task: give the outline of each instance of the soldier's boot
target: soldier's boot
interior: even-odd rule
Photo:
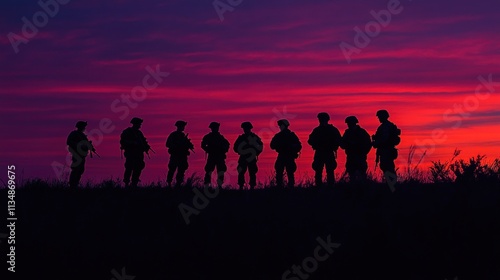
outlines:
[[[335,184],[335,176],[334,171],[328,171],[327,174],[327,184],[329,187],[333,187]]]
[[[206,172],[205,175],[204,180],[204,184],[206,187],[210,186],[211,182],[211,172],[209,173],[210,172]]]
[[[253,190],[257,184],[256,181],[257,181],[256,178],[256,174],[250,174],[250,182],[249,180],[250,189]]]
[[[295,184],[294,174],[287,174],[288,176],[288,187],[290,188],[294,188]]]
[[[124,177],[123,181],[125,185],[125,187],[129,187],[130,185],[130,178],[132,174],[132,169],[128,169],[126,168],[124,173]]]
[[[137,185],[139,185],[139,182],[142,180],[132,180],[131,184],[130,182],[130,187],[133,188],[137,188]]]
[[[166,177],[167,184],[171,186],[173,180],[174,174],[175,169],[171,168],[170,167],[167,173],[167,179]]]
[[[222,187],[224,180],[224,172],[222,171],[220,172],[218,172],[217,184],[219,188],[223,188]]]
[[[72,170],[70,174],[69,181],[69,186],[73,188],[79,187],[78,186],[81,178],[81,174],[80,176],[77,171],[73,170]]]

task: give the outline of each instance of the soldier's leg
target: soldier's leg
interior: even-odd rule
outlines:
[[[145,163],[143,158],[138,158],[138,159],[133,169],[131,182],[131,186],[132,186],[136,187],[138,184],[140,180],[140,176],[145,166]]]
[[[256,174],[258,171],[257,160],[254,160],[248,163],[249,176],[250,178],[249,184],[252,190],[257,185]]]
[[[391,180],[395,180],[397,177],[395,170],[395,166],[394,161],[392,157],[384,156],[380,155],[380,168],[383,172],[385,181]]]
[[[359,159],[359,172],[360,180],[364,181],[367,180],[367,176],[368,164],[366,158],[366,157]]]
[[[204,169],[205,171],[204,183],[205,185],[209,185],[211,182],[211,175],[212,173],[215,169],[215,162],[213,158],[209,155],[207,159],[207,162]]]
[[[175,156],[171,155],[169,161],[168,165],[167,180],[168,185],[171,185],[174,175],[175,172],[178,167],[178,161]]]
[[[133,169],[132,161],[130,157],[126,157],[126,160],[124,165],[125,169],[124,174],[123,181],[127,186],[130,182],[130,178],[132,174],[132,167]]]
[[[354,160],[352,156],[347,155],[346,162],[345,166],[347,174],[348,174],[350,182],[356,181],[355,180],[356,176],[355,169],[356,171]]]
[[[288,187],[293,188],[295,185],[295,181],[294,174],[297,169],[297,166],[294,159],[289,159],[286,164],[286,169],[288,181]]]
[[[329,186],[333,186],[335,182],[335,174],[334,172],[337,167],[337,163],[334,155],[333,153],[328,155],[327,156],[325,159],[325,166],[327,178],[327,183]]]
[[[240,158],[238,162],[237,170],[238,172],[238,184],[241,190],[243,188],[245,184],[245,174],[248,168],[248,163],[246,159],[242,159]]]
[[[217,169],[217,185],[220,187],[222,187],[224,180],[224,175],[227,170],[227,165],[226,167],[225,159],[221,158],[220,160],[219,158],[216,165]]]
[[[284,174],[285,164],[282,158],[278,155],[278,157],[275,163],[276,179],[276,183],[278,187],[282,187],[284,186],[283,179]]]
[[[176,186],[179,187],[183,184],[185,173],[187,170],[189,165],[188,163],[187,156],[183,156],[185,157],[179,158],[178,162],[178,166],[176,178]]]
[[[323,180],[322,176],[323,172],[324,162],[323,156],[316,152],[314,156],[314,159],[312,164],[312,168],[315,172],[315,185],[318,187],[322,186]]]
[[[72,170],[70,174],[69,183],[70,187],[78,187],[82,175],[84,171],[85,159],[84,157],[80,157],[79,155],[73,155],[72,158],[71,170]]]

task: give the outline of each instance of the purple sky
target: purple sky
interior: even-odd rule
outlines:
[[[3,106],[0,127],[3,132],[1,165],[16,164],[25,179],[35,177],[56,178],[52,163],[65,164],[67,136],[79,119],[89,121],[88,132],[99,128],[99,122],[107,117],[115,128],[100,139],[93,134],[102,158],[89,160],[83,181],[121,177],[123,170],[118,141],[119,135],[134,115],[145,119],[143,131],[157,153],[147,164],[143,178],[145,182],[164,179],[168,158],[164,143],[177,118],[189,121],[187,128],[198,152],[190,158],[190,173],[203,171],[204,156],[199,145],[210,121],[222,122],[221,132],[233,143],[240,131],[239,123],[250,119],[267,146],[260,159],[259,179],[264,182],[271,174],[275,154],[267,145],[277,129],[274,122],[283,115],[289,118],[305,147],[298,161],[300,177],[311,176],[312,149],[306,144],[308,134],[317,125],[316,114],[321,111],[330,112],[333,124],[344,132],[344,118],[355,114],[371,135],[377,127],[376,110],[386,107],[403,133],[398,166],[403,169],[410,145],[419,145],[419,152],[427,150],[424,166],[433,160],[450,158],[455,147],[461,149],[464,158],[481,152],[491,159],[499,157],[500,89],[500,1],[488,1],[392,1],[245,1],[224,13],[222,22],[211,1],[70,1],[66,5],[58,4],[58,11],[29,38],[22,32],[24,16],[33,23],[33,15],[43,10],[36,1],[2,1],[0,22],[1,92]],[[397,5],[398,11],[370,42],[351,55],[349,64],[340,47],[342,41],[355,47],[355,26],[362,29],[374,19],[370,12],[386,10],[389,5]],[[127,104],[120,99],[142,84],[148,68],[158,66],[161,72],[169,72],[142,100]],[[345,155],[340,151],[338,173],[342,173]],[[490,78],[494,82],[487,87],[477,77]],[[228,180],[234,184],[237,178],[233,169]],[[227,162],[234,162],[237,156],[230,151]],[[373,151],[370,157],[370,171],[373,167]]]

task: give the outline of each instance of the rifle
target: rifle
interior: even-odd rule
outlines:
[[[97,153],[95,149],[91,150],[90,151],[90,157],[93,158],[93,154],[97,155],[99,159],[100,158],[102,157]]]
[[[185,136],[186,140],[190,143],[191,143],[191,139],[188,138],[189,133],[188,132]],[[194,153],[195,153],[194,148],[189,148],[189,150],[193,152]]]
[[[374,169],[375,172],[376,170],[380,160],[380,154],[378,152],[378,150],[377,150],[375,162],[376,162]]]
[[[88,141],[88,144],[90,145],[88,145],[90,153],[90,158],[93,158],[93,154],[97,155],[100,159],[100,155],[96,152],[96,150],[93,145],[92,142],[93,141]]]
[[[148,159],[151,159],[149,152],[151,150],[155,155],[156,153],[149,145],[149,148],[146,152],[146,153],[148,157]]]

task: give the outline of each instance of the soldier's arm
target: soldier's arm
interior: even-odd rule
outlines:
[[[239,144],[241,140],[241,136],[238,136],[238,137],[235,141],[233,145],[233,151],[236,153],[238,153],[238,150]]]
[[[296,134],[294,132],[293,134],[296,144],[297,150],[300,151],[301,151],[302,147],[302,144],[300,140]]]
[[[169,144],[171,136],[172,135],[169,135],[166,140],[165,145],[168,149],[170,146],[170,142]]]
[[[311,133],[308,138],[308,139],[307,143],[311,146],[313,147],[314,145],[313,137],[313,133]]]
[[[208,147],[207,138],[207,136],[204,136],[201,143],[201,148],[205,151],[207,151]]]
[[[225,149],[224,149],[226,153],[230,148],[230,143],[227,139],[223,137],[224,142],[225,146]]]
[[[274,150],[276,150],[277,146],[276,148],[276,141],[277,143],[276,137],[277,139],[276,134],[272,139],[270,143],[270,148]]]
[[[262,141],[260,137],[256,135],[255,134],[256,141],[256,145],[255,145],[257,153],[258,156],[261,152],[262,153],[264,146]]]
[[[335,129],[334,135],[335,139],[335,145],[334,150],[338,150],[339,146],[341,145],[342,135],[341,135],[339,130],[336,127]]]
[[[346,135],[347,131],[345,131],[343,136],[341,136],[340,141],[340,148],[344,149],[345,151],[346,147]]]

